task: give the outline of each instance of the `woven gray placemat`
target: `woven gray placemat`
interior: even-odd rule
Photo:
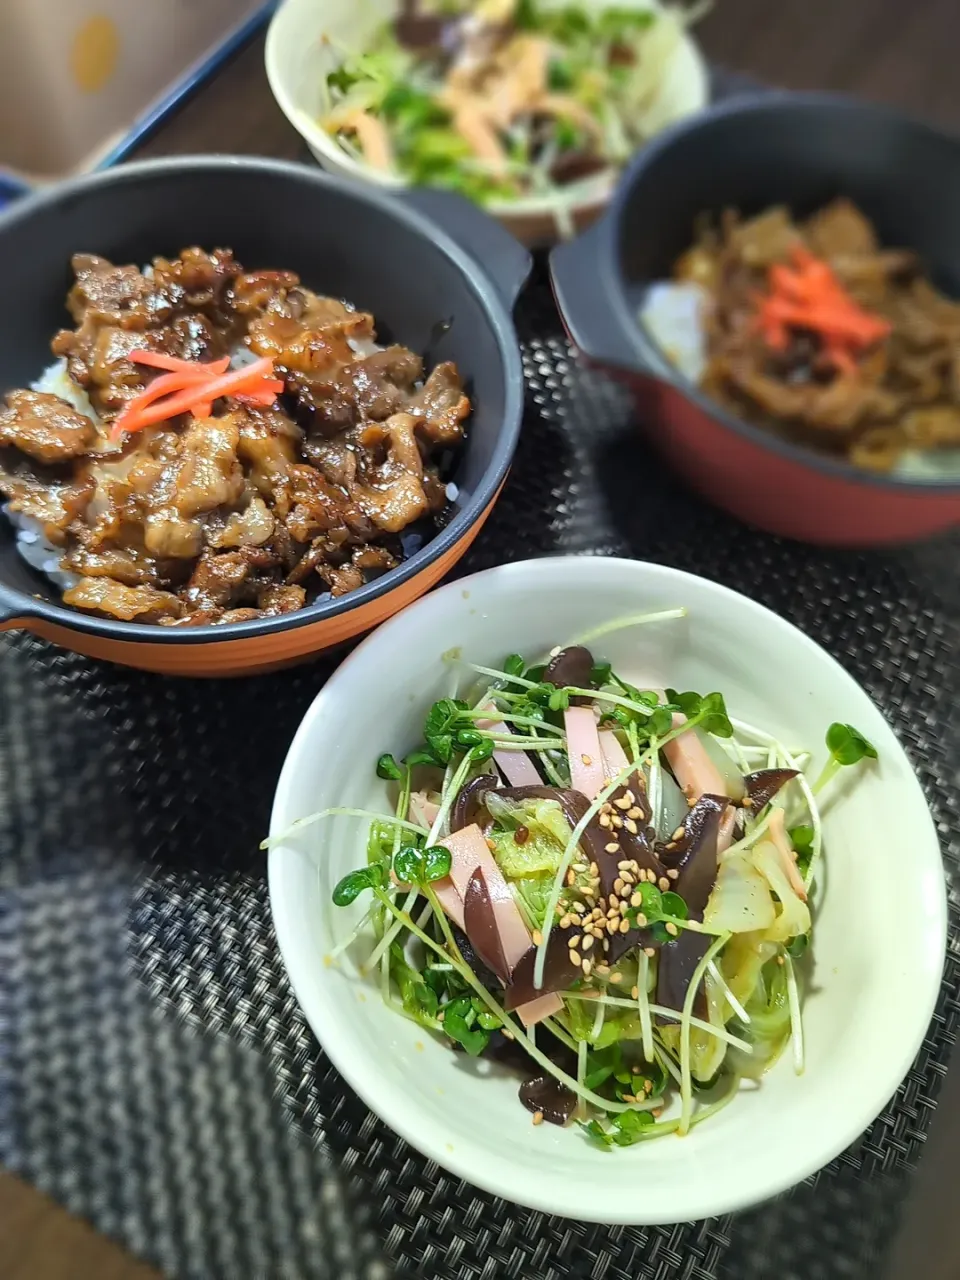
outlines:
[[[423,1159],[371,1116],[328,1065],[296,1007],[275,949],[259,844],[282,757],[299,720],[330,668],[329,661],[239,683],[174,681],[102,666],[20,634],[0,639],[0,1161],[174,1276],[199,1280],[405,1275],[452,1280],[560,1280],[698,1280],[866,1276],[888,1241],[928,1127],[957,1027],[960,754],[957,729],[958,539],[894,553],[848,554],[797,546],[752,531],[698,502],[649,453],[620,390],[574,366],[542,279],[520,305],[529,392],[526,424],[509,486],[462,571],[549,552],[622,554],[674,564],[744,591],[803,627],[864,683],[902,739],[920,775],[940,830],[951,887],[950,950],[941,1000],[922,1052],[893,1102],[850,1152],[789,1196],[739,1217],[670,1228],[610,1229],[550,1219],[478,1193]]]

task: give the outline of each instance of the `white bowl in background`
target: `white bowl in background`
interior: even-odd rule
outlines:
[[[921,1045],[934,1008],[943,966],[946,930],[944,876],[937,836],[918,781],[890,726],[859,685],[811,639],[770,611],[726,588],[667,567],[617,559],[569,557],[513,563],[446,585],[385,624],[350,656],[316,697],[293,741],[279,781],[270,828],[274,837],[317,809],[337,805],[387,810],[386,785],[375,777],[375,758],[386,750],[401,756],[420,740],[425,709],[450,691],[451,674],[441,655],[457,646],[471,662],[498,663],[511,651],[536,656],[598,624],[633,612],[684,605],[687,619],[612,633],[594,647],[623,674],[643,685],[722,691],[731,713],[825,759],[824,732],[832,720],[854,723],[876,746],[880,759],[844,787],[843,803],[825,806],[825,881],[818,897],[804,1011],[806,1071],[797,1077],[788,1051],[758,1087],[745,1087],[728,1107],[680,1140],[671,1136],[613,1152],[594,1149],[576,1128],[533,1127],[517,1096],[517,1077],[451,1051],[382,1003],[375,985],[358,974],[356,946],[330,967],[323,960],[364,910],[333,907],[330,892],[345,872],[365,862],[365,822],[332,818],[271,849],[269,860],[270,899],[279,945],[298,1000],[325,1053],[372,1110],[422,1153],[482,1189],[538,1210],[586,1221],[645,1224],[686,1221],[737,1210],[782,1191],[824,1166],[859,1136],[894,1094]]]
[[[284,0],[271,21],[266,43],[266,70],[271,89],[282,111],[308,144],[310,150],[323,167],[332,172],[398,189],[407,185],[401,177],[381,171],[349,156],[318,122],[322,110],[321,83],[340,61],[334,47],[361,50],[383,23],[397,13],[400,0]],[[698,45],[686,34],[669,64],[652,114],[658,131],[706,107],[709,99],[709,75]],[[538,196],[493,203],[486,209],[527,245],[552,242],[558,238],[555,203]],[[580,231],[606,206],[619,178],[619,171],[610,169],[579,186],[565,209],[572,226]],[[618,0],[621,8],[656,9],[657,0]],[[608,0],[579,0],[586,8],[610,8]],[[561,7],[568,0],[547,0]]]

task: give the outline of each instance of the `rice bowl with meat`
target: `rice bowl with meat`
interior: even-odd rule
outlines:
[[[674,264],[672,280],[654,282],[646,290],[640,318],[677,370],[732,413],[787,439],[877,473],[919,481],[960,478],[960,304],[937,290],[913,250],[883,247],[873,225],[851,201],[839,198],[802,221],[778,204],[746,220],[731,208],[717,222],[700,218],[694,243]]]
[[[245,271],[229,251],[191,248],[172,261],[160,258],[144,270],[81,254],[74,258],[76,281],[67,302],[77,328],[61,330],[52,343],[57,360],[29,390],[10,391],[0,417],[0,491],[23,558],[57,585],[69,606],[122,620],[181,626],[226,624],[292,612],[315,600],[346,594],[394,567],[432,536],[458,492],[445,476],[462,441],[471,406],[454,363],[442,363],[428,374],[420,356],[400,345],[380,346],[373,316],[305,289],[292,271]]]

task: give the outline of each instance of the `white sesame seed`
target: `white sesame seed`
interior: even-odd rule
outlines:
[[[592,948],[594,941],[592,934],[584,937],[582,944],[582,949],[585,953]]]
[[[670,880],[674,881],[679,878],[679,870],[672,868],[667,870],[667,876]]]
[[[631,991],[631,995],[632,999],[637,1000],[639,997],[639,988],[635,985]]]
[[[632,806],[627,813],[628,818],[635,820],[640,819],[644,816],[642,810],[636,806]]]
[[[636,823],[632,818],[627,818],[624,823],[625,828],[631,835],[638,835],[638,828]]]
[[[629,920],[623,919],[620,923],[619,929],[620,933],[624,934],[628,932],[630,928],[630,924]]]
[[[622,796],[613,801],[615,807],[621,810],[626,810],[630,808],[633,802],[625,796]]]
[[[656,953],[654,947],[645,947],[644,950],[644,954],[649,958],[654,957]]]
[[[618,843],[614,842],[609,842],[605,847],[605,852],[610,853],[615,853],[619,851],[620,847]]]
[[[681,825],[673,832],[672,837],[673,840],[678,841],[684,836],[685,832],[684,827]]]
[[[613,973],[610,977],[610,982],[614,984],[622,983],[623,979],[623,975],[619,973]]]
[[[678,932],[677,926],[672,922],[668,921],[665,925],[666,931],[673,936],[677,936]]]
[[[670,888],[670,881],[665,875],[658,880],[658,886],[662,892],[667,892]]]
[[[630,901],[630,905],[635,908],[639,907],[642,903],[643,899],[641,893],[637,892],[632,895]]]
[[[614,890],[617,895],[622,897],[624,892],[625,886],[622,879],[618,878],[614,883]]]
[[[579,944],[579,938],[576,936],[571,936],[568,941],[568,947],[571,949],[576,949]]]
[[[574,967],[580,968],[582,963],[580,955],[578,951],[572,950],[569,953],[570,960]]]
[[[591,766],[593,762],[592,757],[586,754],[581,753],[581,760],[584,766],[589,767]]]
[[[598,821],[601,828],[609,829],[611,825],[611,820],[609,815],[605,813],[600,813]]]
[[[542,943],[543,939],[542,934],[539,930],[534,930],[532,934],[532,940],[534,945],[539,947]]]
[[[544,1120],[543,1112],[539,1110],[533,1114],[532,1121],[533,1125],[537,1126],[542,1124]]]

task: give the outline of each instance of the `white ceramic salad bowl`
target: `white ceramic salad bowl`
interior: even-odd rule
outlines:
[[[349,156],[319,123],[323,108],[322,81],[340,63],[337,48],[360,53],[380,26],[398,13],[399,0],[323,0],[284,0],[271,22],[266,45],[266,70],[271,89],[282,111],[326,170],[352,178],[398,188],[404,180]],[[609,170],[575,186],[564,199],[534,196],[491,204],[488,209],[521,241],[530,245],[556,241],[560,225],[579,231],[606,206],[615,188],[619,173]],[[684,35],[665,67],[659,90],[648,111],[648,127],[653,134],[706,107],[709,99],[709,75],[699,48],[689,35]],[[618,8],[656,10],[659,0],[620,0]],[[580,0],[580,8],[594,10],[612,7],[607,0]],[[547,4],[566,5],[569,0],[547,0]]]
[[[806,1069],[799,1077],[787,1052],[758,1085],[744,1085],[729,1105],[680,1140],[670,1137],[611,1151],[593,1147],[576,1127],[533,1126],[517,1099],[517,1077],[450,1049],[382,1003],[375,981],[360,976],[359,965],[372,944],[362,937],[330,965],[329,954],[362,914],[362,906],[335,908],[330,893],[344,874],[365,861],[366,823],[354,818],[325,819],[270,847],[269,890],[278,941],[295,993],[324,1051],[372,1111],[425,1155],[484,1190],[544,1212],[597,1222],[647,1224],[692,1220],[736,1210],[788,1189],[826,1164],[859,1136],[893,1095],[917,1053],[934,1008],[945,953],[946,901],[939,845],[923,794],[901,746],[867,693],[811,639],[757,603],[715,584],[666,567],[625,560],[574,557],[514,563],[447,585],[394,618],[360,646],[319,693],[294,739],[280,778],[271,823],[272,837],[318,810],[334,805],[388,811],[387,792],[373,766],[382,751],[401,756],[420,740],[424,713],[435,699],[450,694],[452,649],[474,663],[498,665],[510,653],[537,655],[624,614],[684,606],[687,618],[611,632],[593,648],[638,686],[722,691],[730,712],[813,754],[815,768],[825,760],[824,731],[834,720],[853,724],[877,747],[878,757],[824,806],[824,875],[818,877],[803,1012]]]

